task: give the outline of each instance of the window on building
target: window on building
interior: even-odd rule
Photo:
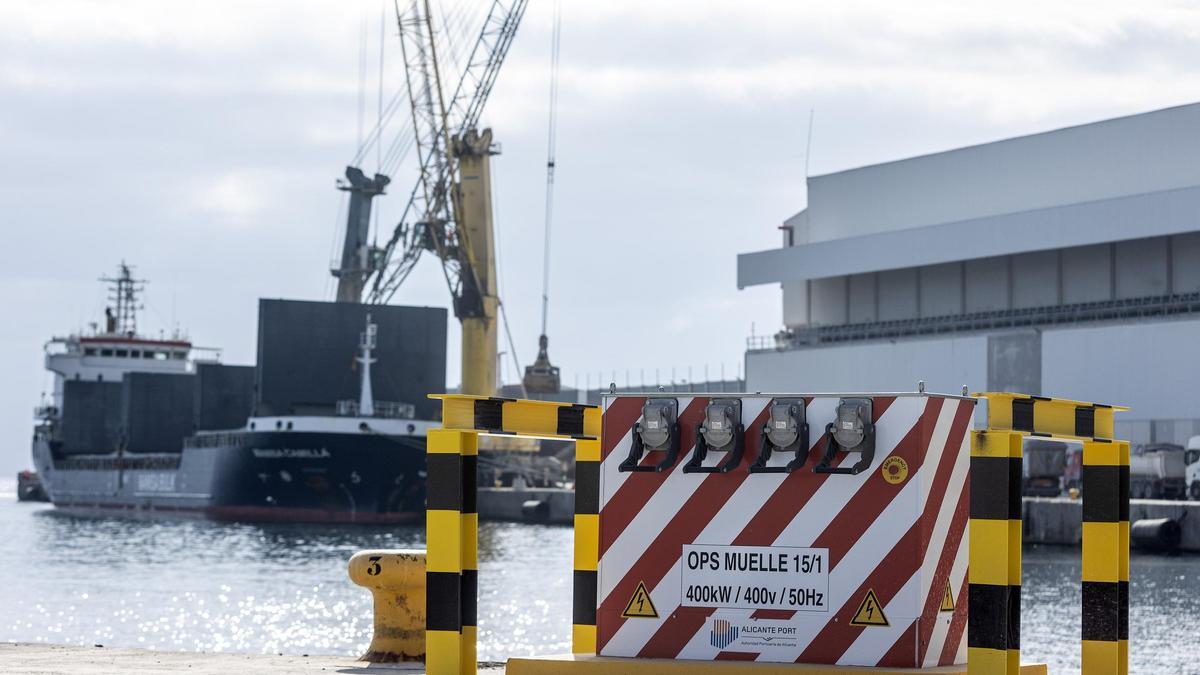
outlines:
[[[85,356],[96,356],[97,352],[98,351],[94,348],[85,348],[84,352]]]
[[[110,349],[101,349],[100,354],[103,357],[110,357],[113,355],[113,351]]]
[[[156,351],[154,354],[154,358],[157,360],[166,360],[168,357],[167,353],[163,351]]]
[[[140,350],[130,350],[130,357],[133,358],[139,358],[141,353]]]
[[[172,357],[176,360],[182,360],[186,358],[186,352],[177,351],[172,353]]]
[[[142,357],[145,359],[151,359],[155,358],[155,352],[151,350],[144,350],[142,353]]]
[[[124,349],[119,349],[115,350],[115,356],[118,357],[127,357],[128,355],[128,351]]]

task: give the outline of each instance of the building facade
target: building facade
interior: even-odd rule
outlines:
[[[1136,442],[1183,442],[1200,431],[1200,104],[1193,104],[809,178],[809,207],[785,221],[783,247],[738,256],[738,285],[781,284],[784,327],[776,336],[751,339],[746,356],[746,377],[749,390],[912,390],[921,379],[934,391],[1005,390],[1123,404],[1134,409],[1120,417],[1119,434]]]

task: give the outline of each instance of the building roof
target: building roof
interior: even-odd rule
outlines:
[[[1200,107],[1197,103],[812,177],[808,180],[809,207],[787,221],[793,228],[793,247],[739,255],[738,286],[817,278],[1176,233],[1200,228]]]

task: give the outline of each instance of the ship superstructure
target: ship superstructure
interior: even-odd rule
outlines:
[[[38,409],[39,416],[54,415],[63,408],[65,381],[105,382],[114,383],[122,381],[127,372],[182,374],[192,372],[192,343],[177,331],[169,338],[151,338],[139,334],[137,329],[138,313],[143,307],[140,297],[147,281],[133,277],[133,268],[122,260],[115,277],[101,277],[100,281],[108,284],[110,306],[106,306],[103,329],[96,323],[91,323],[90,330],[52,338],[45,344],[45,369],[55,374],[52,398]]]

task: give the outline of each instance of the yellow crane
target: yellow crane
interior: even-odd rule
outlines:
[[[490,157],[497,152],[490,129],[478,130],[479,119],[529,0],[493,0],[453,91],[446,91],[429,0],[412,0],[405,10],[394,0],[405,72],[405,90],[412,117],[413,143],[418,155],[419,175],[401,219],[384,247],[376,247],[367,242],[372,198],[382,193],[390,179],[381,173],[370,179],[357,167],[348,167],[343,188],[351,197],[341,263],[333,272],[338,281],[337,299],[377,304],[389,302],[425,251],[438,256],[453,302],[453,311],[462,324],[462,393],[489,396],[496,392],[498,303],[491,198]]]

